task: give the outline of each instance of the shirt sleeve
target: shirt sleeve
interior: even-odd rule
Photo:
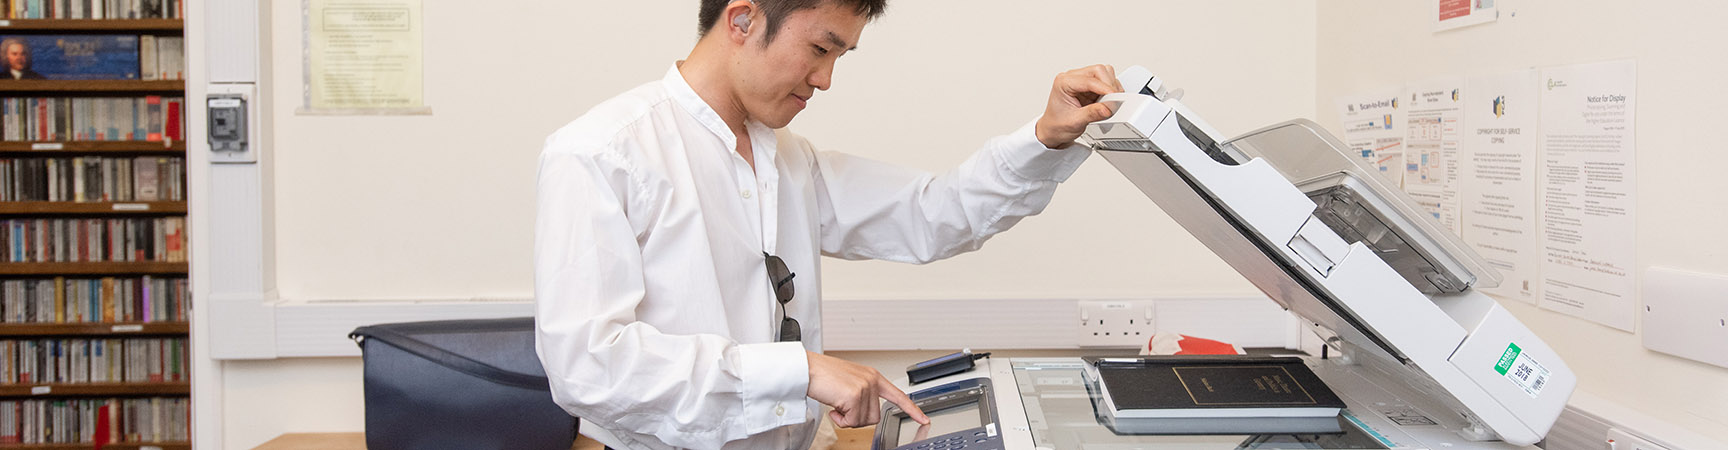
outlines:
[[[739,344],[721,335],[669,335],[637,319],[634,312],[645,296],[642,254],[636,222],[653,221],[648,192],[615,152],[581,152],[553,151],[559,144],[554,136],[539,160],[535,255],[536,344],[556,403],[571,414],[606,427],[616,437],[641,442],[652,447],[720,448],[723,444],[787,425],[805,423],[808,371],[805,351],[799,343]]]
[[[818,205],[821,216],[821,246],[824,255],[846,259],[875,259],[924,264],[980,248],[989,237],[1011,227],[1021,219],[1041,212],[1051,199],[1058,184],[1068,178],[1092,153],[1084,146],[1074,145],[1061,149],[1048,149],[1035,138],[1034,123],[1029,123],[1012,133],[991,139],[979,151],[950,172],[938,175],[835,152],[816,152]]]

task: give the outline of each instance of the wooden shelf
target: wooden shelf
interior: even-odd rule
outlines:
[[[53,93],[56,97],[66,93],[112,92],[177,92],[184,91],[185,80],[19,80],[2,80],[0,84],[0,93],[15,92],[34,92]]]
[[[189,266],[187,262],[87,262],[65,263],[55,262],[53,263],[0,263],[0,276],[13,275],[117,275],[140,274],[187,274]]]
[[[25,153],[49,157],[57,156],[64,153],[132,153],[155,154],[183,154],[187,149],[185,141],[166,142],[150,141],[73,141],[69,142],[0,142],[0,153]]]
[[[149,95],[184,96],[187,87],[183,80],[0,80],[0,97],[127,97]],[[0,34],[74,34],[79,35],[120,34],[170,36],[185,35],[184,19],[0,19]],[[63,157],[95,154],[121,157],[140,156],[185,156],[188,151],[186,142],[108,141],[82,141],[78,142],[0,142],[0,155],[10,158],[27,157]],[[55,399],[73,397],[125,397],[162,396],[186,398],[191,393],[189,381],[161,383],[0,384],[0,397],[11,399]],[[189,334],[189,323],[184,321],[148,323],[36,323],[0,324],[0,338],[65,337],[110,338],[139,336],[184,337]],[[164,201],[160,202],[0,202],[0,218],[79,215],[94,216],[186,215],[187,201]],[[83,262],[79,263],[0,263],[0,277],[120,276],[141,275],[185,276],[190,271],[188,262]],[[119,450],[191,450],[189,441],[168,442],[121,442],[108,444],[103,448]],[[86,450],[94,447],[87,443],[23,444],[0,442],[0,449],[59,450]]]
[[[73,396],[165,396],[186,395],[190,393],[189,382],[137,382],[135,383],[90,383],[68,384],[0,384],[0,397],[50,397]]]
[[[11,20],[0,20],[0,32],[27,31],[182,31],[184,27],[182,19],[13,19]]]
[[[156,322],[146,323],[132,322],[110,323],[12,323],[0,324],[0,336],[9,337],[32,336],[92,336],[117,337],[159,335],[182,335],[189,332],[188,322],[180,322]]]
[[[187,212],[187,203],[182,201],[172,201],[168,202],[100,202],[86,203],[64,202],[0,202],[0,215],[24,215],[81,214],[182,214]]]
[[[125,442],[105,444],[104,449],[125,450],[138,450],[146,448],[158,448],[162,450],[188,450],[192,447],[186,442],[144,443]],[[0,444],[0,450],[85,450],[94,448],[92,444]]]

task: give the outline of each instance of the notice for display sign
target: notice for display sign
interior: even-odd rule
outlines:
[[[1486,262],[1504,276],[1500,286],[1483,290],[1499,297],[1535,304],[1540,292],[1542,248],[1538,239],[1536,185],[1538,106],[1538,73],[1532,69],[1514,72],[1470,77],[1467,81],[1465,98],[1466,126],[1464,136],[1462,198],[1464,227],[1461,236]]]
[[[423,55],[420,0],[308,0],[305,11],[306,36],[304,113],[343,114],[428,114],[423,97]]]
[[[1630,332],[1635,321],[1636,177],[1635,156],[1636,66],[1631,60],[1543,69],[1540,78],[1541,125],[1539,183],[1541,241],[1543,254],[1541,307],[1583,318]]]

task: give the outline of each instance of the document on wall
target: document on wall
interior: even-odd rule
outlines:
[[[427,114],[423,97],[423,55],[420,0],[306,0],[305,19],[306,66],[303,113],[364,114]]]
[[[1426,213],[1455,235],[1461,235],[1459,162],[1463,122],[1463,78],[1450,77],[1411,84],[1407,88],[1409,104],[1405,113],[1404,165],[1403,190],[1419,203]]]
[[[1466,82],[1464,150],[1461,157],[1464,177],[1461,188],[1464,227],[1461,236],[1487,263],[1502,275],[1503,281],[1498,287],[1483,289],[1485,293],[1534,305],[1539,297],[1543,253],[1537,230],[1536,170],[1538,149],[1538,74],[1534,69],[1470,77]]]
[[[1498,17],[1497,0],[1434,0],[1436,4],[1436,14],[1435,31],[1441,31],[1495,21]]]
[[[1352,154],[1362,159],[1396,186],[1403,187],[1404,161],[1404,118],[1399,109],[1401,96],[1396,93],[1346,96],[1338,100],[1338,104],[1343,130],[1342,140],[1351,150]]]
[[[1630,60],[1543,69],[1541,77],[1541,128],[1539,178],[1544,284],[1539,304],[1544,308],[1569,314],[1631,332],[1635,318],[1636,182],[1635,158],[1636,64]]]

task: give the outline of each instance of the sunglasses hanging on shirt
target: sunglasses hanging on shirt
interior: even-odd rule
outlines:
[[[798,321],[787,315],[786,304],[793,298],[795,291],[793,281],[796,274],[790,271],[782,259],[764,252],[770,285],[773,290],[779,305],[782,319],[780,324],[778,342],[794,342],[801,341],[801,329]]]

